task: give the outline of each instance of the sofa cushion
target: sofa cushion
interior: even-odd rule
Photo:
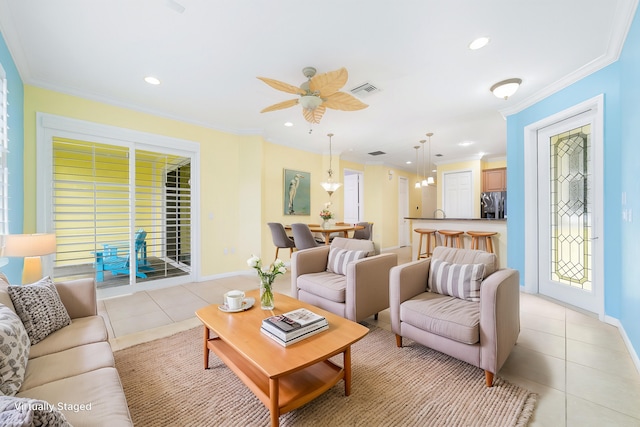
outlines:
[[[467,344],[474,344],[479,342],[479,321],[480,315],[478,302],[472,302],[432,292],[424,292],[411,299],[404,302],[400,305],[400,320],[422,330],[450,339]]]
[[[297,288],[307,292],[338,303],[344,303],[346,296],[346,276],[327,272],[324,272],[305,274],[297,278]]]
[[[27,333],[19,317],[9,307],[0,304],[0,393],[7,396],[13,396],[18,392],[23,382],[29,354],[30,346],[30,341]]]
[[[46,277],[35,283],[21,286],[9,286],[8,291],[18,315],[22,321],[31,340],[31,344],[34,345],[41,341],[50,334],[70,324],[71,320],[50,277]]]
[[[57,406],[72,426],[110,427],[117,426],[133,426],[127,404],[118,373],[115,368],[110,367],[91,371],[83,374],[55,381],[18,393],[18,396],[44,400]]]
[[[471,301],[480,301],[480,288],[483,277],[485,264],[453,264],[439,259],[435,259],[431,261],[429,280],[429,289],[434,292]]]
[[[104,321],[100,315],[73,319],[71,324],[53,333],[37,344],[31,346],[30,355],[30,360],[39,357],[83,345],[108,340],[108,335]]]
[[[365,258],[368,252],[362,251],[357,251],[342,249],[335,247],[331,247],[329,253],[327,267],[327,271],[336,274],[345,275],[347,270],[347,266],[349,262]]]
[[[20,392],[54,381],[102,368],[115,366],[113,355],[109,342],[99,342],[84,345],[32,359],[28,363]]]
[[[0,425],[5,426],[34,426],[71,427],[62,413],[57,409],[56,405],[40,400],[6,396],[0,396]]]

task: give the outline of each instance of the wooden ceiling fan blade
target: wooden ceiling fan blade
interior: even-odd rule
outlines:
[[[261,113],[278,110],[288,108],[298,104],[300,100],[296,99],[292,99],[269,106],[260,111],[262,112]]]
[[[311,92],[317,92],[324,98],[329,96],[341,89],[346,84],[348,77],[348,71],[344,67],[337,70],[317,75],[311,78],[309,86]]]
[[[327,109],[323,106],[321,105],[319,106],[313,110],[307,109],[303,109],[303,115],[306,121],[310,123],[319,124],[321,119]]]
[[[303,89],[280,81],[268,78],[262,77],[256,77],[261,80],[273,88],[287,93],[303,95],[306,93]]]
[[[355,97],[347,93],[343,92],[336,92],[328,97],[323,103],[322,106],[333,109],[347,111],[351,111],[360,110],[368,107],[368,106]]]

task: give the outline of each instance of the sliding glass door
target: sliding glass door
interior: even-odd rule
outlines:
[[[54,137],[52,143],[52,221],[58,248],[54,265],[54,274],[57,280],[91,276],[95,277],[98,289],[119,287],[191,275],[189,259],[191,251],[191,199],[188,187],[191,158],[159,151],[135,149],[131,147],[65,138]]]

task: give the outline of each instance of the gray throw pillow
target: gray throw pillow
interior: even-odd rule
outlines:
[[[35,283],[21,286],[9,286],[8,291],[17,313],[23,323],[31,342],[32,346],[41,341],[50,334],[70,324],[71,320],[69,315],[61,300],[53,282],[50,277],[46,277]]]
[[[327,271],[337,274],[344,275],[346,274],[348,263],[360,259],[365,258],[367,254],[365,251],[353,251],[331,247],[329,254],[327,267]]]
[[[483,277],[485,264],[454,264],[434,258],[431,262],[429,282],[431,291],[445,295],[476,302],[480,301],[480,288]]]
[[[7,306],[0,304],[0,393],[9,396],[14,396],[19,390],[23,382],[30,349],[30,342],[26,331],[19,317]]]

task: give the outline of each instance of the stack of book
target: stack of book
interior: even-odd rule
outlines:
[[[316,334],[327,329],[328,325],[326,318],[303,308],[278,315],[272,316],[267,318],[262,321],[261,332],[283,346],[287,346]]]

